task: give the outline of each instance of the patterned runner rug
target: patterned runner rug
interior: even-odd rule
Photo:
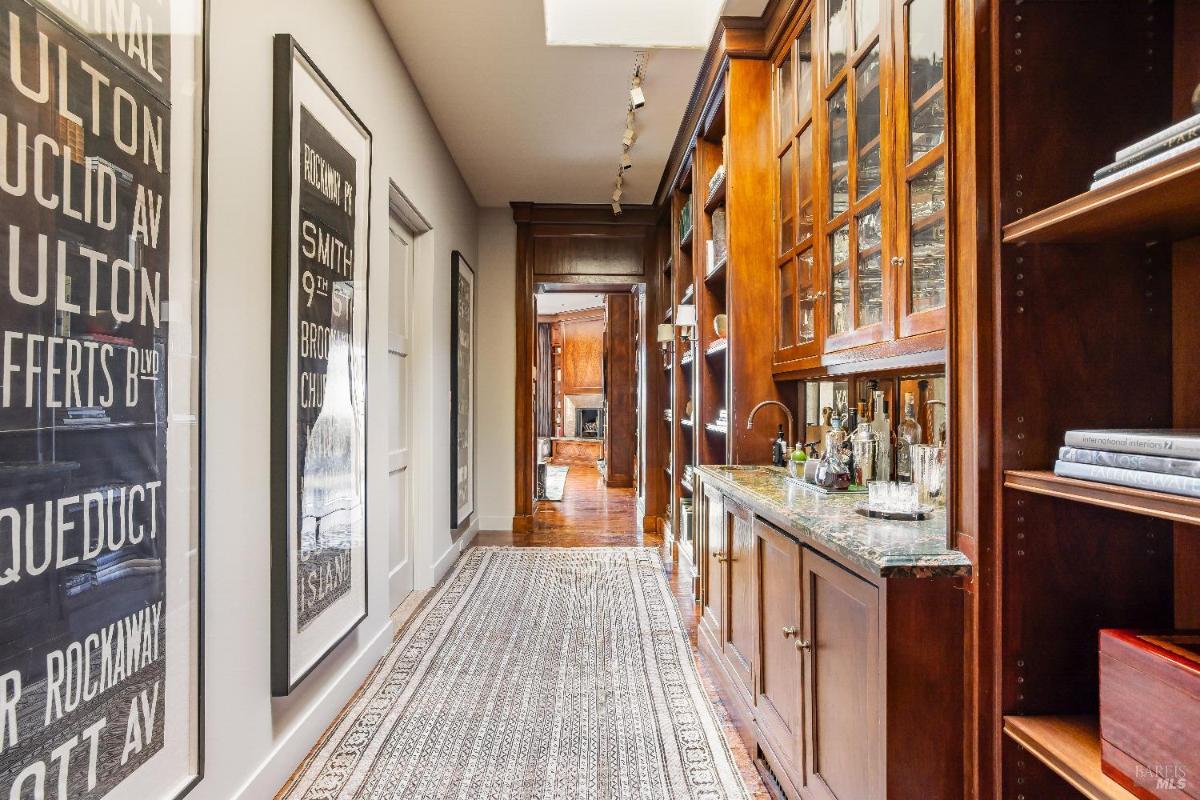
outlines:
[[[699,678],[682,621],[664,577],[658,552],[645,548],[480,548],[468,550],[397,636],[395,642],[359,692],[278,796],[276,800],[332,800],[400,798],[653,800],[746,798],[746,791]]]

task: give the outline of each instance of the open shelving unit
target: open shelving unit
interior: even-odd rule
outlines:
[[[1156,0],[1148,5],[1103,0],[1097,3],[998,3],[989,12],[1000,42],[1021,42],[1021,46],[998,48],[989,106],[998,109],[994,180],[1000,226],[993,302],[997,405],[992,436],[1002,490],[996,494],[995,544],[981,552],[981,607],[995,609],[981,636],[997,643],[980,681],[998,687],[995,705],[981,711],[986,721],[984,751],[995,756],[987,797],[1126,800],[1135,796],[1104,774],[1100,766],[1098,630],[1109,628],[1169,630],[1200,626],[1200,499],[1060,477],[1050,471],[1067,430],[1083,428],[1200,428],[1200,321],[1193,306],[1200,295],[1200,152],[1184,153],[1103,187],[1089,189],[1093,171],[1111,161],[1116,150],[1192,114],[1190,97],[1200,78],[1200,51],[1192,38],[1200,28],[1200,5],[1182,0]],[[1055,130],[1047,141],[1028,136],[1030,130]],[[1154,42],[1150,47],[1129,47],[1134,40]]]

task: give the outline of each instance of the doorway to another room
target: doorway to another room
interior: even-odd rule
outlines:
[[[534,355],[534,451],[536,455],[536,482],[535,531],[624,536],[640,532],[642,525],[637,506],[638,452],[638,382],[637,344],[639,287],[627,286],[604,292],[537,291],[534,298],[537,315]]]

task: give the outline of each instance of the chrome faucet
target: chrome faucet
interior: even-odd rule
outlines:
[[[776,405],[783,409],[787,419],[787,441],[789,445],[793,442],[794,424],[794,418],[789,408],[781,402],[776,400],[766,400],[758,404],[752,409],[747,418],[747,422],[746,426],[747,430],[752,429],[754,419],[758,411],[765,406],[772,405]]]

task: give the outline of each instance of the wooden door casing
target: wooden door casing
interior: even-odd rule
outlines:
[[[806,741],[805,783],[813,798],[821,800],[860,800],[883,797],[883,668],[880,649],[881,630],[879,589],[806,547],[802,552],[803,636],[807,658],[804,703],[806,711],[805,737]]]
[[[756,716],[760,726],[782,762],[782,767],[793,784],[802,787],[804,780],[803,713],[803,683],[801,545],[759,518],[753,523],[756,540],[755,575],[758,587],[759,643],[756,655]]]
[[[724,577],[725,591],[723,596],[725,616],[722,637],[722,650],[727,669],[736,679],[738,688],[747,704],[752,705],[755,694],[754,679],[754,656],[757,634],[757,611],[754,561],[755,545],[754,518],[749,509],[727,498],[724,505],[726,518],[725,526],[728,542],[724,558],[725,573]]]

